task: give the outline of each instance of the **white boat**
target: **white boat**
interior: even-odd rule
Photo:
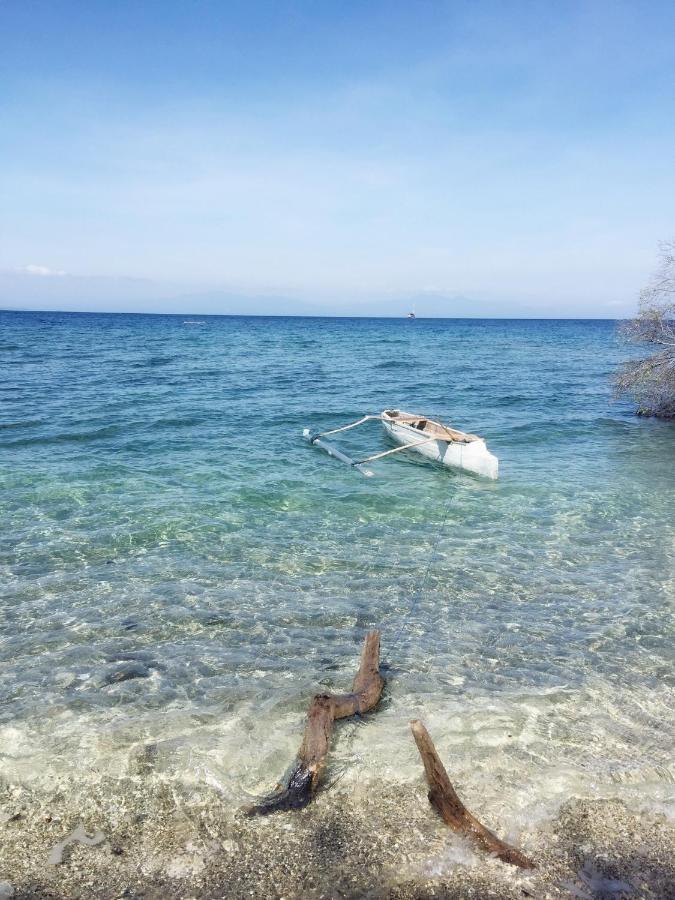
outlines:
[[[405,450],[410,450],[441,464],[493,479],[498,478],[498,458],[489,452],[483,439],[473,434],[463,432],[421,415],[389,409],[378,415],[366,415],[354,422],[327,431],[312,433],[308,427],[304,429],[303,434],[306,440],[342,462],[355,468],[366,476],[372,476],[374,472],[364,467],[369,463]],[[353,459],[323,438],[355,428],[370,421],[381,421],[386,433],[400,446],[357,460]]]
[[[493,479],[498,478],[498,459],[487,448],[485,441],[476,435],[460,431],[420,415],[397,410],[384,410],[381,415],[382,424],[387,435],[395,442],[429,459],[449,467],[456,468]]]

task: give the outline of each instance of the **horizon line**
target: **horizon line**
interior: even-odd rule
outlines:
[[[7,312],[29,314],[57,314],[94,316],[98,315],[143,316],[184,318],[190,316],[193,322],[196,316],[201,319],[212,318],[229,318],[330,319],[404,321],[412,322],[417,321],[569,321],[614,322],[630,321],[627,317],[613,318],[590,316],[423,316],[416,315],[414,319],[409,319],[407,315],[335,315],[284,313],[200,313],[88,310],[48,309],[37,309],[0,306],[0,313]]]

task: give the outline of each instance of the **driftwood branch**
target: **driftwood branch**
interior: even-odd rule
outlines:
[[[263,815],[271,812],[302,808],[310,802],[316,791],[329,749],[334,720],[371,711],[378,703],[385,683],[379,671],[380,645],[380,631],[372,631],[366,636],[363,647],[360,666],[353,683],[352,692],[344,694],[319,694],[313,697],[309,710],[302,744],[291,770],[285,781],[276,791],[249,809],[249,815]]]
[[[446,771],[436,751],[430,736],[422,722],[414,719],[410,725],[424,765],[426,777],[430,789],[428,796],[430,802],[438,811],[446,823],[456,832],[468,835],[485,849],[503,861],[530,870],[536,865],[517,849],[504,842],[479,822],[466,808],[453,788]]]

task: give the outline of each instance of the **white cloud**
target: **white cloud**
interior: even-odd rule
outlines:
[[[29,264],[16,270],[16,271],[27,274],[45,277],[64,276],[68,274],[67,272],[60,270],[53,270],[46,266],[33,264]]]

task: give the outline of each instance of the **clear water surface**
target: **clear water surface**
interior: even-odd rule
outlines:
[[[388,684],[380,713],[338,732],[330,769],[353,779],[419,780],[420,768],[406,722],[421,715],[463,789],[517,825],[550,814],[566,796],[621,796],[633,804],[672,809],[674,502],[675,427],[634,417],[628,405],[612,402],[609,377],[626,352],[609,321],[396,320],[204,317],[101,315],[2,312],[0,316],[0,776],[41,784],[75,774],[83,786],[104,775],[132,773],[145,746],[153,741],[156,777],[209,783],[237,805],[276,782],[298,747],[307,700],[316,688],[348,688],[365,630],[381,626]],[[391,406],[433,414],[484,436],[501,463],[496,484],[396,456],[375,464],[377,476],[367,480],[301,441],[302,428],[324,429]],[[358,456],[388,447],[377,424],[344,434],[339,445]]]

